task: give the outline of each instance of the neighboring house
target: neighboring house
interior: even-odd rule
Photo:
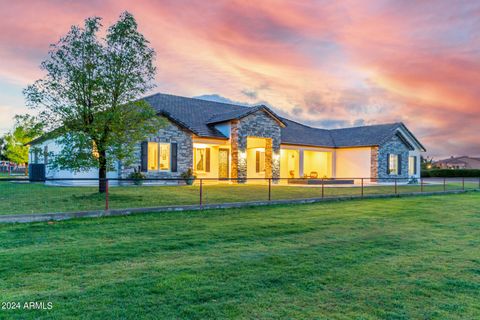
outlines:
[[[474,157],[465,156],[455,157],[452,156],[451,158],[441,160],[434,162],[434,166],[443,169],[480,169],[480,158]]]
[[[383,179],[395,177],[404,178],[420,176],[420,154],[426,150],[415,136],[411,133],[403,123],[397,123],[329,130],[310,127],[281,117],[265,106],[249,107],[164,94],[156,94],[145,98],[158,113],[158,115],[168,119],[168,125],[160,129],[157,134],[138,145],[137,154],[138,161],[132,166],[126,167],[119,163],[116,171],[108,173],[108,177],[124,178],[137,167],[149,177],[168,178],[178,178],[182,172],[192,168],[198,178],[296,178],[300,177],[323,178],[358,178],[363,177]],[[30,163],[47,163],[47,177],[54,178],[98,177],[96,169],[78,174],[68,170],[55,171],[48,169],[48,154],[59,150],[60,146],[53,140],[41,138],[31,142]]]

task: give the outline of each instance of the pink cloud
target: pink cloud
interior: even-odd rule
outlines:
[[[388,121],[405,121],[425,143],[433,155],[468,154],[480,154],[479,140],[475,138],[479,119],[480,42],[480,4],[464,0],[453,4],[449,1],[379,1],[361,2],[350,0],[321,3],[314,1],[161,1],[89,1],[77,2],[45,1],[36,2],[18,1],[13,3],[0,0],[0,80],[17,82],[23,86],[41,76],[38,66],[47,53],[48,45],[67,32],[71,24],[81,24],[85,17],[96,15],[104,17],[107,26],[124,10],[134,12],[142,31],[157,51],[158,89],[182,95],[198,95],[206,93],[217,93],[239,101],[266,101],[290,116],[311,123],[377,123]]]

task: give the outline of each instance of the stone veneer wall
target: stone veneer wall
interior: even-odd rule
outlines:
[[[382,178],[408,178],[408,162],[409,150],[407,146],[396,136],[395,136],[387,142],[380,146],[378,153],[378,177],[382,182]],[[387,173],[387,164],[388,166],[387,157],[388,154],[397,154],[401,155],[401,161],[400,165],[401,167],[401,171],[400,175],[391,175]],[[388,179],[384,179],[383,182],[388,182]],[[407,182],[405,180],[401,182]]]
[[[272,142],[267,142],[267,148],[271,144],[272,155],[271,158],[271,168],[267,174],[271,174],[272,178],[280,178],[280,151],[281,131],[280,124],[263,111],[259,111],[237,121],[232,121],[231,132],[232,168],[232,178],[247,178],[247,164],[246,159],[247,137],[270,138]],[[266,149],[266,161],[267,163],[267,151]],[[266,163],[266,168],[270,165]]]
[[[370,173],[370,177],[373,178],[372,181],[375,182],[378,177],[378,152],[379,148],[377,147],[372,147],[371,150],[371,160]]]
[[[155,135],[150,137],[147,141],[170,143],[177,143],[177,172],[163,171],[149,171],[143,173],[150,178],[175,178],[180,177],[180,174],[193,166],[193,149],[192,134],[176,125],[169,120],[167,125],[159,130]],[[126,167],[121,166],[120,171],[120,178],[126,178],[135,168],[139,170],[141,162],[141,144],[139,143],[135,149],[135,159],[138,159],[132,166]]]

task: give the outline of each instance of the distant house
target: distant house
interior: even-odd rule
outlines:
[[[165,117],[169,124],[147,140],[138,144],[136,164],[128,167],[119,162],[116,171],[108,173],[108,177],[123,178],[135,169],[141,169],[148,177],[169,178],[179,178],[181,173],[192,168],[198,178],[297,178],[301,177],[320,178],[349,178],[370,177],[379,179],[396,177],[401,178],[420,177],[420,155],[426,150],[419,141],[403,123],[396,123],[328,130],[312,127],[281,117],[265,106],[261,105],[253,107],[216,102],[164,94],[155,94],[144,99],[158,112],[158,116]],[[36,154],[35,150],[43,150],[56,153],[62,147],[53,139],[40,138],[32,142],[30,163],[48,163],[48,157]],[[68,170],[52,171],[47,165],[47,177],[56,178],[97,177],[97,170],[78,173]]]
[[[480,169],[480,158],[476,157],[463,156],[457,157],[453,157],[452,155],[452,157],[434,162],[434,166],[444,169]]]

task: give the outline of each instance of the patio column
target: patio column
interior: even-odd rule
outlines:
[[[299,176],[301,179],[304,175],[304,149],[299,149]]]
[[[238,178],[246,178],[247,174],[246,143],[246,137],[242,137],[239,133],[239,121],[231,121],[231,157],[232,161],[231,166],[231,177],[235,179]],[[237,180],[231,182],[237,182]]]
[[[266,140],[265,138],[265,177],[268,178],[272,178],[273,155],[272,143],[272,139],[267,138]]]
[[[378,177],[378,147],[372,147],[371,150],[371,158],[370,175],[372,179],[371,180],[372,182],[376,182]]]

